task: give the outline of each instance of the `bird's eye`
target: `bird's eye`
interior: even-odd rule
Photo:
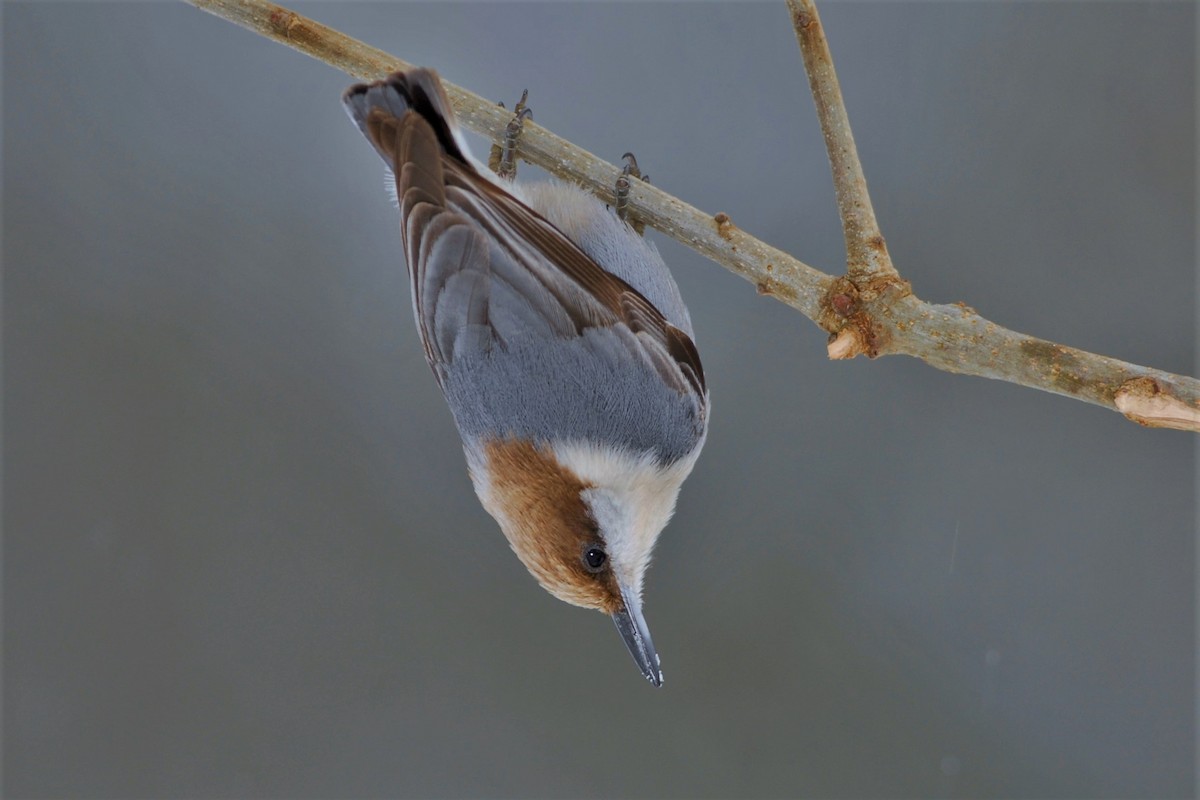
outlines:
[[[582,556],[582,560],[585,567],[592,572],[598,572],[603,568],[607,561],[607,553],[602,549],[594,545],[590,545],[584,548]]]

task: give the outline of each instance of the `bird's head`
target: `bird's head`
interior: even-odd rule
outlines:
[[[659,662],[642,611],[642,584],[655,541],[672,514],[679,487],[692,468],[694,457],[664,467],[651,455],[635,455],[587,443],[535,444],[527,440],[488,440],[470,460],[472,478],[483,505],[499,523],[517,556],[545,589],[565,602],[602,611],[613,619],[625,643],[646,678],[658,687],[663,682]]]

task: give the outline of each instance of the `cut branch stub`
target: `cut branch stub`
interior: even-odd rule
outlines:
[[[1130,420],[1145,426],[1195,431],[1200,428],[1200,409],[1175,396],[1168,382],[1145,376],[1125,382],[1114,394],[1114,406]]]

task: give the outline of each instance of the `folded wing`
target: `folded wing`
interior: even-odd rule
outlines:
[[[703,370],[693,341],[632,286],[602,268],[548,221],[479,172],[466,157],[445,93],[433,71],[413,70],[374,84],[351,87],[344,98],[348,111],[395,175],[401,214],[401,228],[411,275],[415,313],[428,360],[441,381],[445,369],[459,359],[497,348],[534,333],[560,339],[581,338],[588,329],[624,328],[634,335],[615,336],[651,365],[665,384],[681,394],[693,395],[702,410],[707,398]]]

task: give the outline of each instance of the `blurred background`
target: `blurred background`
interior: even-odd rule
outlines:
[[[471,492],[453,423],[427,369],[414,331],[396,223],[378,161],[338,104],[346,75],[180,3],[5,3],[3,10],[4,670],[4,794],[14,797],[889,797],[1191,797],[1194,772],[1196,437],[1138,427],[1109,411],[1011,385],[949,375],[904,358],[829,363],[822,331],[729,273],[653,233],[688,299],[713,397],[712,433],[647,580],[647,613],[667,676],[661,692],[645,684],[607,618],[554,601],[527,575]],[[822,11],[879,217],[896,263],[924,299],[965,303],[1019,331],[1175,372],[1196,374],[1196,6],[1168,3],[827,4]],[[525,87],[538,122],[612,162],[631,149],[655,184],[828,272],[841,272],[845,255],[824,150],[788,15],[781,4],[312,4],[297,10],[511,106]]]

